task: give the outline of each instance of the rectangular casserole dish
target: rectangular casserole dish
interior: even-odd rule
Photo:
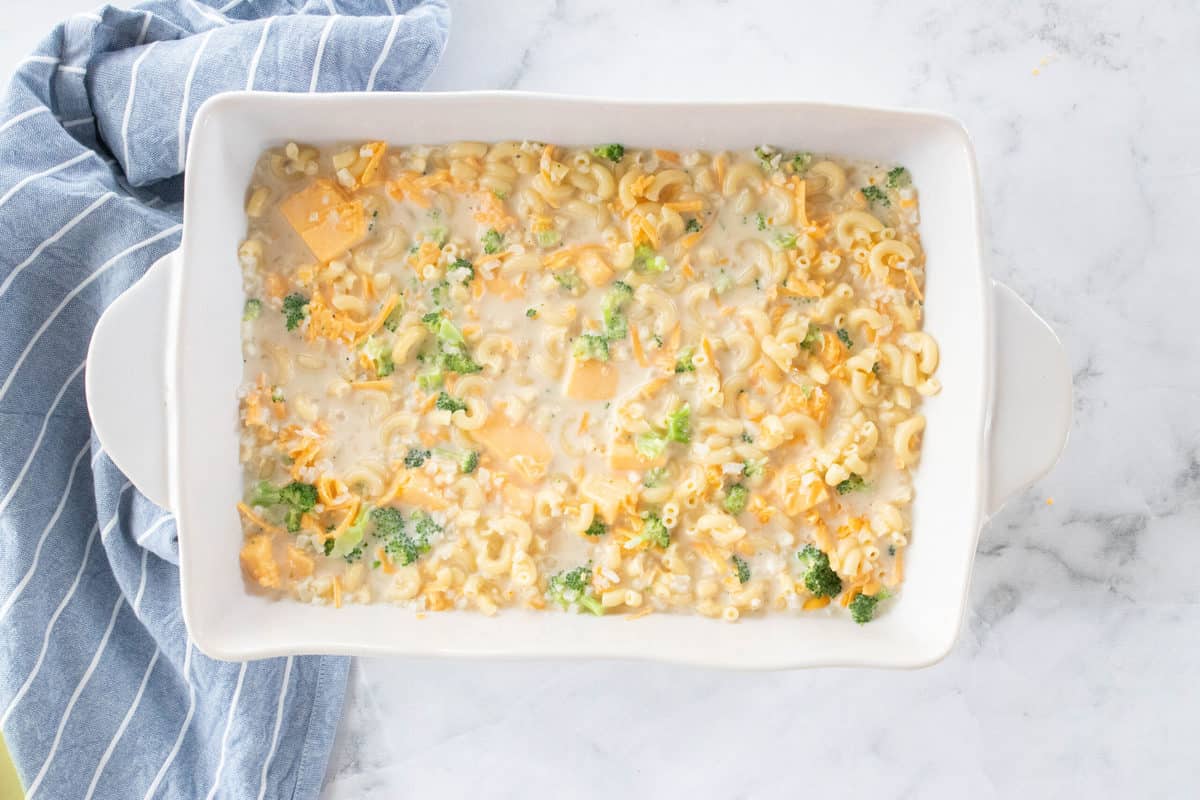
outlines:
[[[919,667],[935,662],[949,652],[961,624],[980,527],[1006,498],[1049,469],[1064,445],[1071,412],[1070,375],[1061,346],[1049,328],[1013,292],[989,279],[982,260],[978,179],[972,146],[961,123],[941,114],[791,102],[685,103],[589,99],[515,93],[481,92],[442,94],[227,94],[210,99],[197,113],[189,149],[182,244],[108,309],[94,333],[87,370],[88,401],[98,436],[113,459],[148,498],[174,511],[178,525],[184,619],[196,644],[211,657],[240,660],[300,653],[443,656],[640,658],[737,668],[833,666]],[[750,616],[732,625],[697,616],[654,614],[635,620],[505,610],[493,618],[466,611],[424,615],[385,604],[336,608],[275,601],[247,592],[237,560],[243,534],[234,506],[244,493],[238,455],[237,389],[242,377],[240,326],[243,296],[237,249],[245,231],[244,192],[255,161],[264,149],[291,140],[318,144],[371,138],[400,143],[527,139],[579,145],[605,141],[679,149],[741,149],[764,143],[907,165],[921,194],[921,234],[927,252],[926,329],[941,345],[939,377],[946,388],[923,406],[928,422],[921,464],[916,473],[912,540],[903,592],[886,615],[861,628],[840,617]]]

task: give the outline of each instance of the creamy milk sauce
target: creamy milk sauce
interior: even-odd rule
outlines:
[[[295,144],[263,154],[247,195],[248,235],[240,251],[248,303],[243,328],[245,380],[240,399],[246,479],[244,572],[257,589],[313,603],[392,602],[423,610],[476,609],[490,614],[505,606],[637,614],[673,609],[734,620],[745,614],[845,606],[862,622],[901,582],[921,432],[920,399],[936,391],[937,344],[920,330],[924,273],[915,193],[904,168],[765,148],[739,154],[553,147],[527,142],[426,147],[357,143],[319,149]]]

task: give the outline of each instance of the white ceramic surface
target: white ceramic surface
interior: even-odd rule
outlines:
[[[90,408],[101,441],[133,481],[154,498],[165,498],[178,519],[184,615],[196,645],[213,657],[240,659],[299,653],[533,657],[538,656],[643,658],[752,669],[836,665],[914,667],[943,658],[958,634],[978,532],[986,513],[1054,463],[1069,425],[1070,378],[1061,349],[1045,324],[1007,289],[993,288],[982,265],[978,225],[978,190],[972,148],[960,124],[939,114],[778,102],[733,104],[606,101],[505,93],[311,96],[238,92],[210,100],[198,111],[190,145],[182,246],[105,315],[94,339],[88,371]],[[240,341],[241,277],[236,251],[245,229],[241,202],[252,166],[263,149],[294,138],[313,143],[380,138],[413,142],[526,139],[581,145],[599,140],[677,148],[742,149],[763,142],[906,164],[921,191],[923,244],[931,267],[926,288],[926,329],[940,341],[942,394],[926,402],[928,423],[916,485],[913,538],[904,591],[888,612],[870,626],[853,626],[842,617],[771,615],[726,626],[701,617],[655,614],[632,624],[619,616],[584,620],[568,615],[507,611],[493,618],[455,612],[420,620],[413,612],[384,604],[335,608],[274,601],[245,592],[236,562],[243,535],[235,506],[242,496],[235,396],[242,377]],[[165,398],[167,447],[147,441],[146,409],[128,405],[114,382],[138,396]],[[1000,352],[998,405],[991,406],[993,346]],[[137,343],[161,338],[165,324],[166,361]],[[988,415],[994,413],[1005,438],[985,438]],[[152,309],[169,306],[167,320]]]

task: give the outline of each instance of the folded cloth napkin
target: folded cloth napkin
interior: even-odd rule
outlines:
[[[129,11],[107,7],[63,22],[19,67],[0,105],[0,442],[0,725],[30,798],[301,798],[318,796],[342,703],[348,663],[342,658],[298,657],[240,664],[215,661],[196,651],[181,621],[175,526],[171,515],[140,496],[93,439],[84,401],[82,373],[89,336],[102,310],[179,242],[183,164],[188,128],[201,102],[220,91],[247,89],[305,91],[418,89],[433,70],[447,38],[449,11],[441,0],[156,0]]]

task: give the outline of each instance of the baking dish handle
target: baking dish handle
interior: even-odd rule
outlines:
[[[170,508],[166,453],[165,345],[170,286],[180,263],[180,251],[174,251],[154,263],[141,279],[110,304],[97,324],[88,349],[85,386],[88,407],[93,427],[102,446],[114,463],[149,500],[165,508]]]
[[[1000,282],[993,282],[995,356],[994,395],[989,436],[989,475],[988,516],[996,514],[1008,499],[1047,473],[1054,465],[1065,447],[1072,418],[1072,378],[1065,352],[1058,338],[1045,321],[1010,288]]]

